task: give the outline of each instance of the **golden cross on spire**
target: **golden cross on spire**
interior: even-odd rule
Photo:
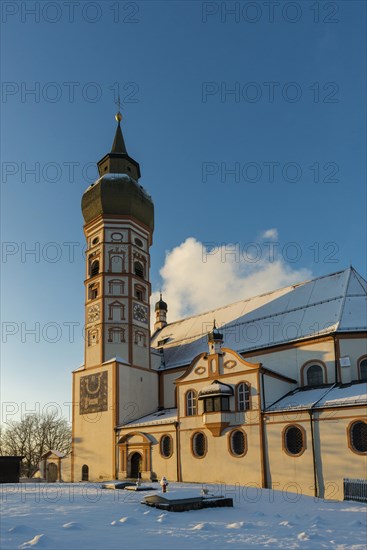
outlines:
[[[116,102],[115,100],[115,104],[118,105],[119,111],[118,109],[118,113],[115,116],[116,121],[120,124],[120,123],[122,119],[121,109],[123,108],[122,102],[120,98],[120,96],[118,93],[118,98]]]

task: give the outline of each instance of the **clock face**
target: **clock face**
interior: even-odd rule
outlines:
[[[148,308],[140,304],[135,303],[133,306],[133,315],[134,319],[141,322],[146,323],[148,318]]]

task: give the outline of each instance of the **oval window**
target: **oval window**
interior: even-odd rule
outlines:
[[[135,238],[135,244],[140,247],[143,247],[143,243],[139,238]]]
[[[350,442],[354,450],[360,453],[367,453],[367,423],[362,421],[356,421],[351,425],[350,430]]]
[[[163,457],[168,458],[172,455],[172,440],[171,436],[167,435],[165,435],[161,438],[160,445],[160,450],[161,454]]]
[[[198,432],[193,436],[192,441],[192,451],[195,456],[201,458],[205,456],[206,452],[206,439],[205,435],[201,432]]]
[[[236,456],[240,456],[244,455],[245,451],[245,433],[240,430],[236,430],[231,433],[230,438],[230,447],[232,454]]]
[[[290,426],[285,430],[284,437],[285,441],[284,442],[284,447],[287,452],[292,455],[298,455],[302,453],[304,449],[304,436],[303,432],[299,427],[295,426]]]

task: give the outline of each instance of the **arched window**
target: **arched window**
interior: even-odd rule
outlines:
[[[160,451],[161,455],[165,458],[168,458],[172,456],[173,450],[173,446],[172,437],[169,435],[163,435],[160,441]]]
[[[363,358],[360,362],[359,364],[360,376],[360,380],[365,381],[367,381],[367,358]]]
[[[99,262],[100,261],[96,260],[91,263],[91,267],[90,271],[91,277],[92,277],[96,276],[99,272]]]
[[[320,365],[314,364],[315,365],[310,365],[307,369],[307,385],[310,386],[316,386],[321,385],[324,383],[323,374],[323,369]]]
[[[250,385],[246,383],[243,382],[237,385],[237,407],[238,411],[245,411],[250,409]]]
[[[140,262],[136,261],[135,263],[134,261],[134,271],[135,275],[139,277],[144,278],[144,268],[142,264]]]
[[[88,481],[89,479],[89,469],[88,465],[85,465],[85,463],[82,467],[82,481]]]
[[[246,450],[246,437],[245,433],[241,430],[233,430],[229,435],[229,447],[231,454],[237,457],[245,455]]]
[[[349,428],[349,440],[350,446],[355,452],[364,454],[367,453],[367,422],[363,421],[353,421]]]
[[[119,327],[112,327],[108,329],[108,342],[113,343],[120,343],[125,342],[125,331],[123,328]]]
[[[293,456],[300,456],[304,452],[305,448],[305,436],[303,428],[295,425],[292,425],[285,428],[283,432],[283,442],[284,450],[289,454]]]
[[[197,414],[197,396],[195,391],[191,390],[186,393],[186,415],[189,416],[193,416]]]
[[[195,457],[199,458],[203,458],[206,454],[207,450],[207,443],[206,436],[201,432],[196,432],[193,436],[191,441],[192,445],[192,451]]]

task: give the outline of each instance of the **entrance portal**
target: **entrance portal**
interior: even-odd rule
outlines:
[[[141,457],[140,453],[135,452],[131,457],[130,476],[132,478],[138,478],[138,474],[141,472],[142,466],[142,457]]]
[[[58,469],[57,465],[53,463],[49,463],[47,466],[47,481],[50,482],[56,482],[58,477]]]

